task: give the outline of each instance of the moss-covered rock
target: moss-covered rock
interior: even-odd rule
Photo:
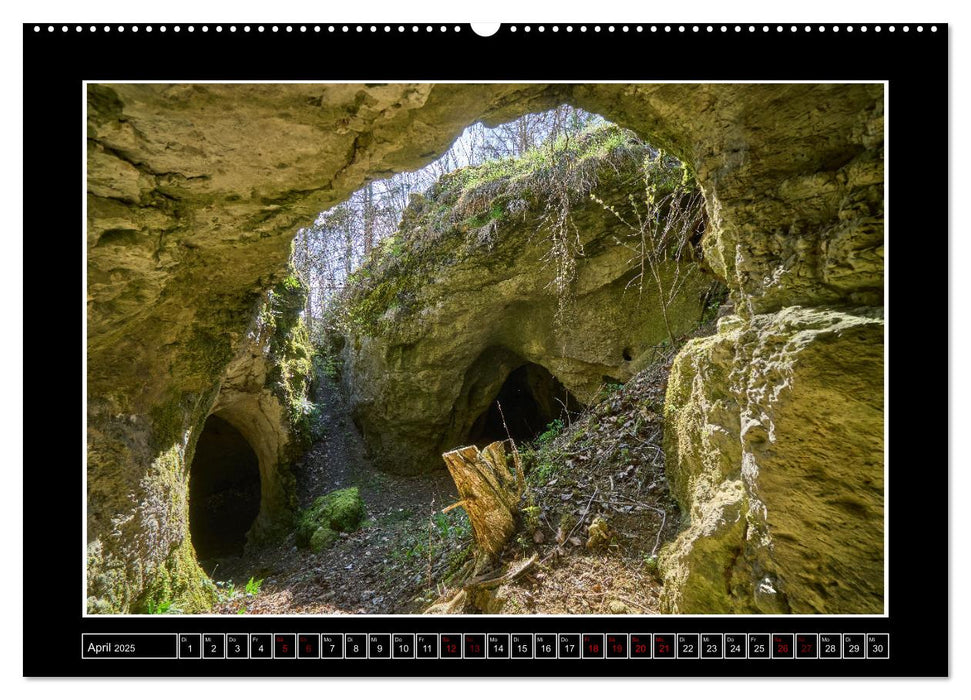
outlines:
[[[690,342],[677,357],[670,376],[665,407],[665,448],[669,481],[686,517],[685,528],[661,556],[667,611],[678,613],[879,613],[883,611],[884,566],[883,321],[879,309],[805,309],[794,307],[772,314],[721,319],[718,335]]]
[[[310,546],[315,552],[327,546],[336,539],[336,532],[350,532],[356,530],[365,518],[365,509],[357,487],[352,487],[331,492],[316,499],[310,507],[300,513],[296,531],[296,544],[301,547]]]
[[[655,151],[625,130],[610,126],[585,132],[558,146],[448,174],[408,207],[395,240],[397,255],[376,255],[359,273],[347,297],[344,381],[356,421],[378,466],[393,472],[412,473],[442,468],[441,453],[468,443],[473,424],[489,409],[509,375],[529,362],[544,368],[580,403],[591,400],[606,381],[625,381],[653,360],[657,346],[697,326],[711,282],[693,256],[691,234],[678,261],[673,254],[658,263],[662,294],[635,252],[642,241],[640,230],[625,224],[645,215],[645,177],[665,195],[681,185],[686,175],[677,160],[657,160]],[[567,250],[559,246],[564,230],[571,239]]]

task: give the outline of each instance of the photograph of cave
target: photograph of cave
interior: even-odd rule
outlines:
[[[505,615],[880,614],[885,613],[884,198],[884,83],[88,83],[86,88],[86,614],[501,614]]]

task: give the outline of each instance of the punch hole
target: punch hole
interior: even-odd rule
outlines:
[[[486,23],[478,22],[473,22],[470,26],[474,34],[475,34],[481,37],[488,37],[492,36],[498,32],[501,26],[501,24],[497,22]],[[456,31],[458,31],[460,27],[456,27]]]

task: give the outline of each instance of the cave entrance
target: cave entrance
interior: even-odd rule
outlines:
[[[544,431],[550,422],[566,417],[567,412],[572,413],[580,410],[581,405],[570,393],[546,368],[534,363],[527,363],[512,371],[504,381],[495,399],[490,403],[489,408],[476,419],[469,432],[468,442],[481,447],[494,441],[507,439],[507,432],[518,443],[532,440]]]
[[[261,491],[259,465],[257,456],[243,435],[227,421],[215,415],[209,415],[198,440],[190,470],[189,491],[189,521],[192,543],[201,562],[218,557],[241,555],[246,541],[246,536],[260,509]]]

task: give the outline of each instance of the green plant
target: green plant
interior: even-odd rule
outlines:
[[[229,602],[238,596],[239,592],[236,588],[235,583],[231,582],[215,581],[214,582],[217,598],[222,603]]]
[[[173,601],[169,600],[163,601],[156,603],[155,601],[149,600],[147,604],[147,613],[151,615],[176,614],[180,612],[177,608],[173,607]]]
[[[332,380],[337,380],[340,367],[339,359],[336,354],[328,348],[325,348],[314,355],[314,369],[317,376],[326,377]]]
[[[533,505],[528,505],[522,509],[525,527],[529,531],[536,530],[540,524],[539,518],[542,510],[539,506]]]
[[[623,383],[607,381],[602,385],[598,394],[598,402],[608,398],[623,389],[624,385]]]
[[[541,446],[545,446],[551,444],[562,431],[564,427],[564,422],[558,418],[549,423],[544,431],[535,439],[535,443]]]
[[[546,483],[554,477],[559,470],[559,463],[545,452],[538,456],[535,466],[530,472],[528,477],[531,483],[539,485]]]
[[[256,579],[253,577],[251,577],[245,586],[245,591],[247,595],[255,595],[259,594],[263,579]]]
[[[647,572],[652,576],[656,578],[660,578],[660,573],[657,556],[646,553],[644,555],[644,566]]]

